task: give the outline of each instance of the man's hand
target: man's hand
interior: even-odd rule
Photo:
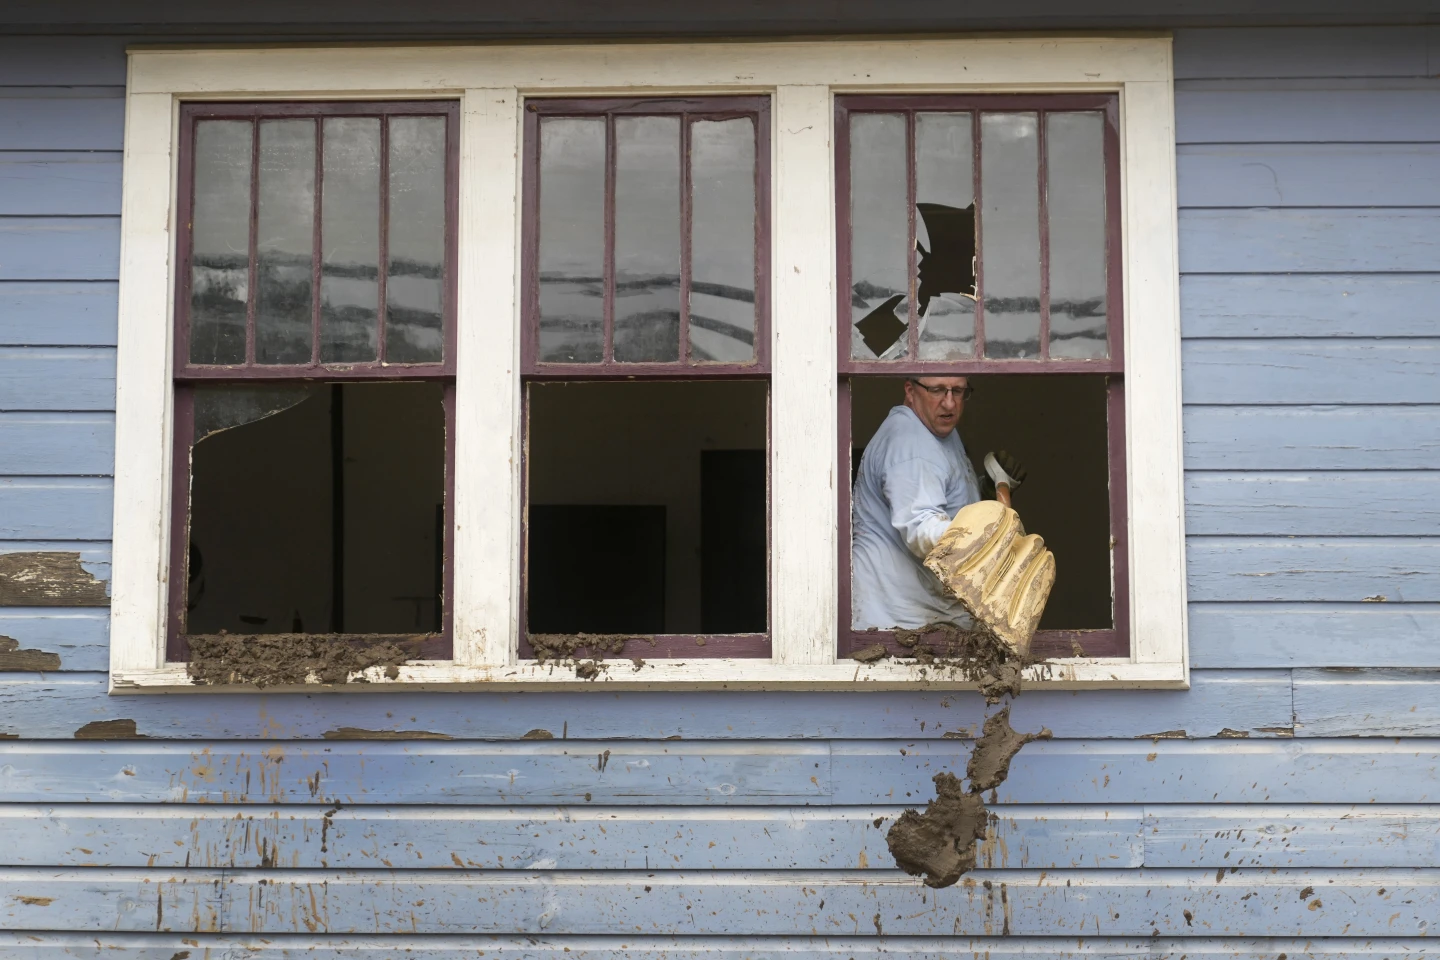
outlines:
[[[1028,476],[1028,472],[1021,462],[1006,451],[1002,450],[993,456],[996,462],[1005,475],[1009,477],[1012,482],[1010,486],[1012,490],[1019,486]],[[996,481],[987,470],[981,479],[980,489],[982,499],[996,499]]]

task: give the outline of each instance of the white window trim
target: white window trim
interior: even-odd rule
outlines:
[[[1038,682],[1059,687],[1184,687],[1188,685],[1180,391],[1180,356],[1172,57],[1168,36],[609,45],[486,45],[443,47],[135,49],[130,52],[124,161],[117,386],[115,511],[111,623],[111,692],[195,690],[182,664],[164,662],[172,427],[171,390],[178,106],[181,100],[459,97],[461,106],[455,545],[454,662],[414,662],[397,679],[339,689],[436,688],[903,688],[965,685],[893,661],[864,666],[837,658],[836,358],[833,97],[840,92],[1119,92],[1121,121],[1131,657],[1063,660],[1035,674]],[[519,392],[520,107],[528,95],[768,94],[773,98],[771,659],[658,660],[636,670],[623,659],[594,681],[578,681],[572,670],[517,660],[518,552],[521,514]]]

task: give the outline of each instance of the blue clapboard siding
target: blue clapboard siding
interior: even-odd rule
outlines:
[[[973,735],[984,721],[983,703],[975,693],[792,693],[782,698],[762,693],[608,694],[599,697],[530,693],[499,698],[484,694],[337,693],[326,696],[320,711],[311,695],[263,693],[227,695],[219,712],[211,697],[108,697],[104,675],[68,672],[61,674],[0,674],[0,730],[28,739],[68,738],[87,723],[111,719],[133,720],[139,734],[158,739],[243,739],[259,725],[270,739],[319,739],[363,730],[379,735],[456,739],[514,740],[536,731],[557,738],[623,740],[631,738],[696,740],[811,739],[882,737],[917,740]],[[1291,721],[1290,676],[1283,670],[1196,670],[1190,691],[1134,691],[1117,704],[1106,697],[1056,691],[1036,691],[1020,699],[1011,710],[1014,724],[1027,730],[1048,727],[1065,737],[1124,738],[1155,731],[1181,731],[1193,737],[1210,737],[1230,728],[1255,737],[1288,733]],[[26,635],[10,634],[31,647]]]
[[[45,282],[3,281],[0,285],[0,346],[21,345],[115,345],[118,322],[118,286],[112,281]]]
[[[1013,705],[1017,729],[1052,728],[1057,739],[1026,746],[1001,790],[976,874],[952,890],[930,891],[892,870],[883,832],[900,810],[931,797],[935,772],[962,771],[984,710],[974,694],[876,693],[532,694],[345,692],[109,696],[106,680],[108,622],[105,609],[0,609],[0,637],[61,657],[60,672],[0,674],[0,923],[0,954],[19,957],[522,957],[698,960],[701,954],[806,958],[999,956],[1193,958],[1426,957],[1440,907],[1440,611],[1440,312],[1440,32],[1432,28],[1191,29],[1176,35],[1191,690],[1028,692]],[[0,38],[0,551],[77,550],[95,575],[108,578],[123,57],[120,38]],[[71,739],[101,721],[145,738],[96,742]]]

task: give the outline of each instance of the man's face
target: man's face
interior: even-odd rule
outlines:
[[[967,377],[923,377],[905,382],[905,403],[921,420],[934,435],[942,439],[948,436],[956,427],[964,406],[964,395],[968,388]]]

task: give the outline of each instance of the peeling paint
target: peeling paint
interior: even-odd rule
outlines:
[[[410,740],[450,740],[454,739],[450,734],[419,730],[374,730],[345,726],[325,731],[322,735],[325,740],[382,740],[387,741]]]
[[[73,739],[84,740],[147,739],[144,735],[138,734],[135,719],[113,719],[109,720],[94,721],[87,723],[75,731]]]
[[[23,552],[0,554],[0,606],[109,606],[107,583],[98,579],[82,566],[79,552]]]
[[[19,649],[19,641],[7,636],[0,636],[0,672],[33,672],[56,671],[61,669],[61,659],[58,654],[34,649]]]

